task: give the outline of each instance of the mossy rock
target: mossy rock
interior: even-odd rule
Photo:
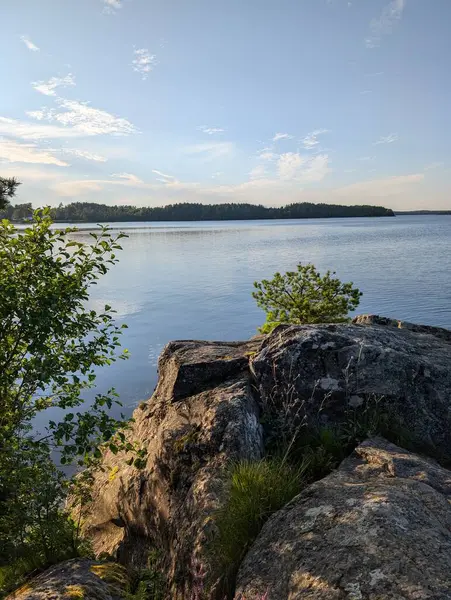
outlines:
[[[6,599],[9,600],[122,600],[126,597],[127,583],[127,574],[125,569],[120,565],[110,562],[103,563],[85,559],[73,559],[52,567],[37,577],[31,580],[19,588]]]

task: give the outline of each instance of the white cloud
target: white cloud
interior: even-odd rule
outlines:
[[[223,128],[210,127],[202,126],[201,126],[197,128],[199,130],[206,134],[211,135],[222,133],[225,131]]]
[[[7,135],[28,140],[49,139],[53,139],[77,137],[83,137],[83,133],[74,129],[64,128],[59,126],[38,124],[0,117],[0,134]]]
[[[122,0],[102,0],[104,5],[104,12],[108,14],[115,14],[115,13],[118,9],[122,8]]]
[[[120,179],[125,180],[126,183],[135,185],[137,184],[141,184],[144,182],[134,174],[124,173],[118,173],[116,174],[112,174],[112,177],[115,177]]]
[[[373,156],[364,156],[357,159],[360,161],[365,162],[373,161],[376,158]]]
[[[278,161],[278,172],[280,179],[286,180],[295,178],[299,172],[299,171],[302,166],[306,161],[305,157],[303,157],[297,153],[289,152],[281,155]]]
[[[52,153],[52,151],[42,150],[38,148],[35,144],[23,144],[10,140],[0,139],[0,158],[9,162],[16,162],[38,164],[43,164],[61,166],[67,166],[69,164],[55,157]]]
[[[279,178],[283,181],[294,181],[298,183],[318,182],[324,178],[330,170],[328,166],[329,158],[327,154],[321,154],[313,157],[309,156],[302,156],[298,153],[290,153],[281,154],[277,165]]]
[[[282,133],[278,132],[280,133],[276,133],[272,139],[274,140],[272,141],[277,141],[283,139],[292,139],[293,137],[293,136],[287,133]]]
[[[259,160],[268,161],[273,161],[279,158],[280,155],[278,153],[274,153],[272,148],[270,147],[265,147],[263,148],[257,152],[257,157]]]
[[[58,109],[43,109],[39,111],[28,111],[27,115],[38,120],[55,121],[65,127],[67,132],[72,128],[74,132],[87,136],[108,134],[117,135],[128,135],[137,131],[133,124],[123,118],[117,117],[105,111],[91,107],[88,102],[75,101],[58,98],[56,101],[60,108]]]
[[[394,142],[398,140],[398,134],[393,133],[386,136],[383,136],[378,139],[375,143],[375,145],[385,144],[389,144]]]
[[[328,131],[327,129],[319,129],[313,131],[306,136],[303,140],[303,144],[304,148],[309,150],[312,149],[319,144],[318,137],[318,136],[329,132]]]
[[[160,177],[156,180],[159,181],[163,183],[167,183],[171,182],[175,180],[174,176],[162,173],[162,172],[155,169],[151,169],[153,173],[159,176]]]
[[[92,153],[87,151],[76,149],[63,148],[62,151],[65,153],[72,155],[76,157],[97,162],[107,162],[107,158],[97,154]]]
[[[374,48],[379,46],[382,37],[391,34],[399,21],[401,20],[406,3],[406,0],[392,0],[389,4],[384,7],[379,18],[376,18],[371,21],[370,26],[371,34],[365,41],[367,48]]]
[[[359,94],[364,95],[371,94],[372,92],[372,90],[363,90],[359,92],[361,93]]]
[[[145,48],[135,49],[134,54],[135,57],[132,62],[133,70],[141,74],[143,80],[146,80],[149,74],[157,64],[156,55],[151,55],[148,49]]]
[[[219,142],[213,143],[203,143],[191,145],[184,148],[183,152],[188,155],[198,155],[206,160],[210,160],[234,154],[235,149],[234,143],[229,142]]]
[[[378,71],[380,72],[374,72],[365,74],[366,77],[378,77],[384,75],[384,72],[382,71]]]
[[[40,51],[40,48],[35,45],[27,36],[22,35],[20,38],[23,43],[25,44],[28,49],[34,52],[36,52]]]
[[[45,95],[52,96],[56,96],[55,89],[58,87],[62,87],[75,86],[75,78],[71,73],[62,78],[53,77],[47,82],[42,81],[34,82],[32,84],[33,88],[37,91]]]

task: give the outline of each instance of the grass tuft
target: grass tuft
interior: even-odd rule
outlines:
[[[238,567],[250,545],[255,539],[269,516],[284,506],[301,491],[303,479],[303,466],[295,468],[287,464],[281,458],[273,458],[255,462],[245,461],[238,462],[231,467],[230,474],[230,487],[228,503],[217,513],[216,520],[218,535],[212,547],[212,554],[217,562],[217,571],[225,574],[225,587],[232,585]]]

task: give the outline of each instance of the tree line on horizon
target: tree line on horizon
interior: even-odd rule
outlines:
[[[173,204],[162,207],[138,207],[130,205],[109,205],[87,202],[76,202],[51,208],[51,217],[54,221],[67,222],[110,222],[133,221],[186,221],[229,220],[286,219],[324,218],[353,217],[371,217],[394,216],[394,212],[390,209],[378,206],[364,205],[349,206],[329,204],[297,203],[275,208],[244,203],[203,204],[197,203],[183,203]],[[24,221],[31,218],[33,211],[31,203],[15,205],[7,205],[0,213],[0,217],[15,221]]]

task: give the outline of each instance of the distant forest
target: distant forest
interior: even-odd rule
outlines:
[[[396,211],[395,215],[396,214],[403,215],[451,215],[451,210],[427,210],[423,209],[423,210],[401,211]]]
[[[52,208],[52,216],[55,221],[64,222],[96,222],[153,221],[183,221],[280,219],[331,218],[336,217],[395,217],[393,210],[382,207],[366,205],[354,206],[347,206],[327,204],[299,203],[277,208],[271,208],[260,205],[244,204],[218,204],[208,205],[193,203],[182,203],[158,207],[138,207],[126,205],[115,206],[93,203],[81,203],[77,202]],[[12,206],[8,206],[0,215],[13,221],[24,221],[30,218],[32,213],[31,203]]]

